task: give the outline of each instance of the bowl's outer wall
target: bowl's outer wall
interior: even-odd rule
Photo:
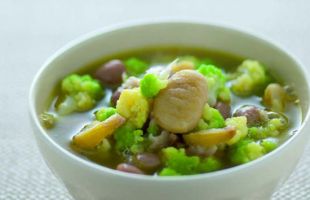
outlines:
[[[219,172],[185,178],[173,178],[163,179],[122,174],[87,162],[67,152],[45,135],[44,131],[40,125],[36,116],[44,110],[48,97],[54,86],[65,75],[103,56],[142,47],[175,45],[215,49],[236,54],[244,57],[258,59],[268,66],[273,67],[269,69],[290,84],[294,85],[301,100],[304,117],[308,112],[309,88],[305,73],[297,62],[285,52],[265,41],[247,34],[221,27],[208,25],[189,23],[160,23],[154,24],[135,26],[99,33],[82,42],[72,43],[73,46],[61,50],[45,64],[44,68],[34,82],[31,95],[32,116],[34,131],[40,149],[51,170],[63,181],[69,191],[76,199],[95,200],[103,199],[114,200],[124,199],[131,200],[141,200],[146,198],[150,200],[167,199],[194,199],[198,200],[207,199],[268,199],[276,188],[287,178],[294,168],[309,138],[305,127],[293,138],[283,146],[263,158],[243,166],[237,167]]]

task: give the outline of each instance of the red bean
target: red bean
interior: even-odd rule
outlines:
[[[129,173],[140,174],[144,174],[143,171],[136,167],[132,165],[126,163],[123,163],[119,164],[116,168],[116,170]]]
[[[122,75],[124,71],[125,73],[125,67],[122,61],[115,59],[116,60],[112,60],[102,65],[95,73],[95,77],[100,80],[103,84],[120,84],[122,81]]]
[[[135,156],[134,163],[139,167],[143,169],[153,169],[160,166],[161,162],[159,157],[155,154],[151,153],[140,153]]]
[[[256,125],[262,123],[264,120],[264,118],[261,112],[261,109],[257,107],[248,105],[246,106],[244,106],[236,110],[236,113],[235,111],[234,116],[245,116],[247,119],[247,124],[250,126]]]
[[[121,91],[117,90],[112,94],[110,101],[112,105],[112,106],[116,106],[116,104],[121,94]]]
[[[218,110],[219,110],[219,111],[225,119],[231,117],[231,109],[230,105],[222,102],[217,102],[215,106],[213,107]]]

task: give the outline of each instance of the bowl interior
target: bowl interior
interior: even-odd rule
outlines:
[[[195,47],[221,51],[241,56],[247,58],[251,58],[256,59],[268,66],[270,71],[278,77],[293,86],[297,93],[301,101],[303,120],[308,113],[309,103],[309,85],[307,80],[305,71],[297,61],[291,56],[276,46],[264,40],[246,33],[231,29],[212,25],[193,23],[156,23],[154,24],[143,24],[100,31],[72,42],[57,52],[46,62],[34,81],[31,93],[30,103],[34,109],[34,111],[37,116],[46,109],[47,103],[55,85],[65,76],[81,67],[107,55],[128,51],[145,47],[160,46],[174,46]]]

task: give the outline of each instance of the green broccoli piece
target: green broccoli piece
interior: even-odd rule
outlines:
[[[278,147],[278,141],[274,139],[270,138],[266,138],[268,139],[263,139],[260,143],[263,148],[265,149],[266,153],[268,153],[272,151]]]
[[[248,119],[244,116],[239,116],[241,117],[237,117],[227,118],[225,122],[226,126],[232,126],[236,128],[236,133],[234,137],[229,141],[228,140],[227,144],[230,145],[237,143],[240,140],[246,137],[248,133],[247,120]]]
[[[137,58],[133,57],[131,58],[130,58],[125,61],[125,65],[126,71],[130,76],[137,76],[145,72],[148,68],[148,64],[141,60]]]
[[[202,173],[203,173],[209,172],[216,171],[223,168],[223,166],[222,162],[218,159],[214,157],[209,157],[201,161],[198,167],[198,171]]]
[[[183,174],[180,174],[174,170],[170,168],[164,168],[160,171],[159,176],[180,176]]]
[[[209,127],[208,123],[205,122],[204,119],[200,119],[197,126],[195,130],[197,130],[197,131],[209,129]]]
[[[163,154],[164,161],[165,167],[159,174],[161,176],[169,176],[188,175],[200,173],[203,173],[215,171],[220,169],[224,167],[223,166],[222,162],[218,159],[214,157],[210,157],[203,159],[201,159],[197,156],[187,156],[184,149],[183,148],[179,149],[177,149],[174,147],[168,147],[162,150]]]
[[[169,147],[162,150],[164,159],[165,167],[169,169],[167,173],[167,169],[163,172],[159,173],[161,174],[168,175],[172,174],[173,175],[178,175],[178,174],[182,175],[186,175],[195,174],[197,171],[198,166],[200,162],[200,160],[198,156],[187,156],[184,149],[177,149],[173,147]]]
[[[225,126],[225,121],[223,117],[220,112],[217,109],[210,107],[207,103],[204,107],[203,113],[202,120],[199,121],[197,129],[200,130],[202,130],[214,128],[221,128]]]
[[[232,163],[237,165],[246,163],[256,159],[264,155],[266,152],[265,148],[261,145],[253,140],[249,139],[245,139],[241,140],[237,143],[231,146],[229,152],[229,158]]]
[[[126,123],[126,124],[117,129],[114,134],[115,144],[116,150],[121,153],[124,153],[129,152],[135,154],[141,152],[143,149],[143,144],[144,138],[142,137],[143,133],[143,131],[141,130],[136,130],[132,124]]]
[[[104,107],[99,110],[95,112],[95,116],[97,121],[103,121],[110,117],[111,116],[116,113],[116,109],[112,107]]]
[[[232,81],[232,85],[231,88],[234,93],[240,96],[247,96],[252,94],[261,89],[267,84],[270,78],[267,75],[264,67],[258,61],[252,60],[245,60],[237,69],[237,77]]]
[[[146,74],[140,82],[140,86],[141,92],[145,97],[150,98],[154,97],[158,94],[160,90],[166,87],[168,82],[167,80],[161,80],[154,74]]]
[[[61,92],[65,96],[64,100],[57,105],[57,110],[60,114],[65,115],[70,113],[76,111],[80,112],[88,110],[94,107],[96,103],[103,95],[103,89],[98,81],[92,78],[88,75],[83,75],[81,76],[76,74],[72,74],[64,78],[61,84]]]
[[[274,137],[280,135],[280,134],[283,130],[287,129],[288,125],[288,121],[283,116],[279,115],[278,116],[278,117],[270,119],[264,124],[266,125],[255,127],[250,127],[249,130],[248,134],[250,138],[257,139],[263,139],[269,137]]]
[[[217,99],[221,99],[220,100],[225,102],[230,101],[231,97],[230,96],[230,91],[226,86],[226,76],[221,69],[220,69],[213,65],[209,65],[203,64],[196,70],[200,73],[205,76],[206,79],[208,84],[208,104],[212,106],[217,102]]]
[[[53,114],[46,112],[42,113],[40,116],[40,120],[42,124],[45,128],[49,129],[54,127],[56,122],[56,118]]]

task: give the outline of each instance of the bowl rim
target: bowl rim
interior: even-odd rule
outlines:
[[[224,176],[255,167],[258,164],[274,157],[290,143],[295,140],[300,135],[300,131],[304,129],[309,122],[310,112],[310,108],[305,112],[303,120],[296,133],[289,138],[277,148],[273,151],[253,161],[240,165],[217,171],[201,174],[181,176],[163,177],[134,174],[122,172],[103,166],[75,155],[62,147],[48,135],[46,131],[42,126],[36,113],[35,98],[38,84],[42,74],[55,59],[76,46],[81,44],[89,40],[107,33],[115,31],[120,31],[125,29],[145,26],[164,25],[177,25],[175,24],[206,26],[244,35],[267,45],[271,46],[284,54],[295,62],[299,70],[302,72],[303,76],[307,83],[308,97],[310,100],[310,94],[309,90],[310,86],[310,78],[304,65],[300,60],[298,60],[294,54],[272,40],[268,39],[264,36],[241,28],[225,24],[217,23],[219,22],[213,23],[197,20],[179,19],[155,19],[151,20],[138,20],[106,26],[102,28],[87,33],[69,42],[55,52],[45,61],[36,74],[31,85],[29,95],[29,106],[30,118],[35,123],[31,124],[36,126],[48,145],[52,145],[52,147],[64,156],[84,168],[93,169],[95,173],[101,174],[108,173],[111,175],[120,176],[120,177],[139,180],[164,182],[169,181],[183,181],[215,178]]]

